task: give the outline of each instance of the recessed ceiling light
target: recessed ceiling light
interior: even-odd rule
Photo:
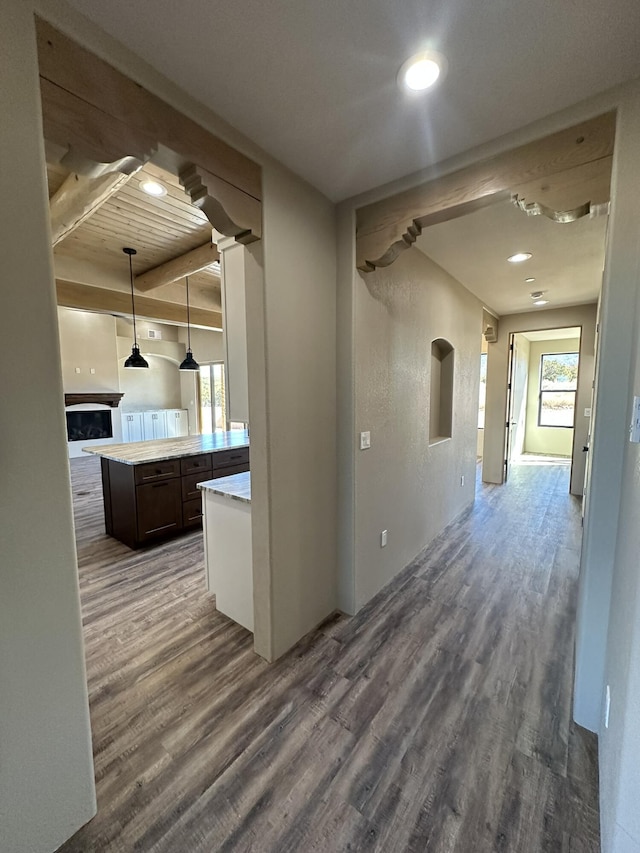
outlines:
[[[418,92],[423,91],[434,86],[437,81],[444,79],[447,68],[446,58],[441,54],[435,51],[427,50],[414,55],[402,65],[398,74],[398,82],[402,89],[407,89],[411,92]]]
[[[507,261],[511,263],[520,263],[530,259],[532,257],[532,253],[528,252],[518,252],[508,257]]]
[[[161,197],[167,195],[167,190],[161,183],[151,180],[144,180],[140,182],[140,189],[147,194],[154,197]]]
[[[537,280],[533,277],[529,277],[525,279],[525,283],[532,283],[536,281]]]
[[[535,306],[541,306],[545,305],[549,303],[549,300],[543,299],[538,299],[533,302],[534,307]]]

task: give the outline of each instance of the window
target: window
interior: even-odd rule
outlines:
[[[226,430],[225,386],[224,381],[224,366],[223,362],[219,362],[201,366],[199,370],[199,385],[201,433],[207,434]]]
[[[574,424],[574,415],[576,398],[579,356],[577,352],[568,353],[541,354],[540,372],[540,384],[538,426],[543,427],[551,427],[572,428]]]
[[[483,429],[485,425],[485,412],[486,390],[487,368],[487,353],[481,353],[480,358],[480,375],[479,398],[478,423],[478,428]]]

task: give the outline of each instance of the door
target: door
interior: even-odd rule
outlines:
[[[510,334],[508,369],[505,435],[504,482],[507,482],[510,473],[512,450],[515,438],[515,429],[518,423],[514,423],[514,385],[516,349],[515,333]]]
[[[167,420],[165,411],[156,411],[154,412],[143,412],[144,434],[145,440],[167,438]]]
[[[142,441],[144,437],[143,430],[143,414],[138,412],[127,413],[122,415],[123,439],[126,442]]]

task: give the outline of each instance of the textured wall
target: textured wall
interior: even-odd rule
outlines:
[[[371,431],[371,450],[356,451],[355,507],[356,519],[355,587],[357,608],[367,601],[420,552],[436,534],[474,499],[481,333],[481,304],[463,286],[415,248],[403,253],[391,267],[356,278],[356,338],[356,431]],[[452,437],[440,443],[429,445],[429,414],[431,342],[442,337],[453,345],[455,352],[454,401]],[[388,546],[380,548],[380,532],[388,529]],[[464,474],[465,486],[459,483]]]

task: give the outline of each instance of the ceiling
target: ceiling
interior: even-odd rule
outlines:
[[[499,315],[535,310],[529,293],[542,290],[550,303],[541,310],[596,301],[600,290],[604,260],[607,216],[585,217],[569,223],[557,223],[543,216],[528,216],[506,199],[462,217],[426,228],[417,239],[415,245],[477,296],[490,311]],[[532,252],[532,259],[518,264],[510,263],[505,259],[516,252]],[[526,277],[535,277],[535,283],[525,283]]]
[[[116,192],[105,200],[88,218],[69,233],[53,248],[57,276],[62,278],[73,277],[73,271],[81,270],[80,280],[92,283],[107,280],[108,285],[129,289],[128,261],[122,250],[126,245],[135,248],[137,252],[133,259],[134,276],[156,268],[212,240],[212,228],[204,213],[193,205],[176,176],[152,163],[148,163]],[[192,306],[220,311],[220,267],[209,267],[189,274],[190,299]],[[155,299],[184,305],[186,300],[185,282],[182,276],[177,280],[154,288],[145,294]],[[70,172],[49,156],[47,166],[50,199],[54,198]],[[158,199],[143,192],[140,186],[144,180],[154,180],[166,188],[168,194]],[[75,261],[75,267],[64,262]]]
[[[518,128],[640,74],[640,3],[636,0],[566,0],[554,3],[547,0],[334,0],[247,0],[240,6],[220,0],[191,0],[187,5],[163,0],[70,0],[76,8],[332,199],[340,200],[428,166]],[[437,88],[416,98],[401,94],[395,76],[406,58],[425,47],[440,50],[449,60],[448,76]]]

